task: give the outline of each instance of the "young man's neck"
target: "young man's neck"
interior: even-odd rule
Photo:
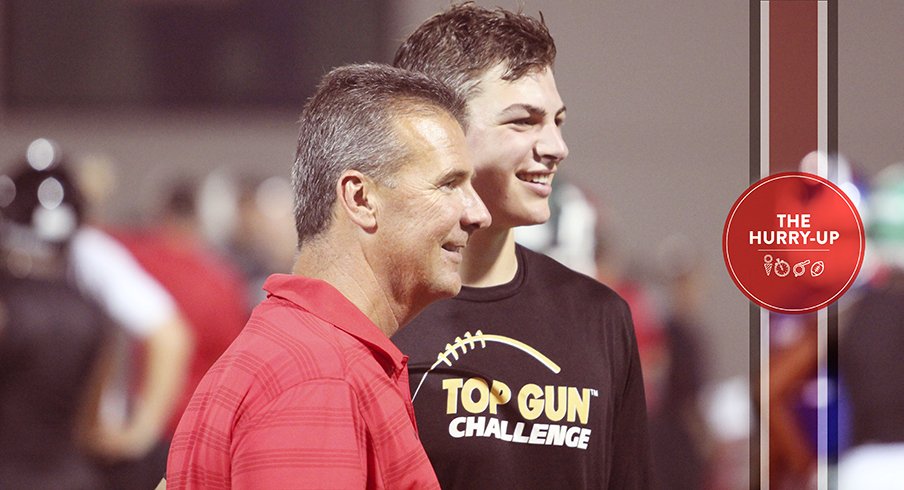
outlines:
[[[463,285],[474,287],[490,287],[508,283],[515,277],[518,265],[515,250],[514,230],[510,228],[496,229],[492,226],[487,229],[478,231],[473,234],[463,254],[463,261],[460,269]]]

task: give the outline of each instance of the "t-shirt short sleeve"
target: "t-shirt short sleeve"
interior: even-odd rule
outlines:
[[[74,236],[71,245],[72,272],[79,288],[98,303],[111,318],[132,334],[144,338],[177,314],[177,308],[170,294],[141,267],[124,246],[102,231],[91,227],[82,227]]]

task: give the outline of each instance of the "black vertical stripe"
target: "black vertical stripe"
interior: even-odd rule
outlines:
[[[838,173],[837,159],[838,151],[838,2],[834,0],[829,0],[827,6],[827,152],[831,157],[829,161],[829,172],[837,177]],[[839,398],[838,371],[839,308],[837,302],[828,307],[827,328],[826,375],[833,382],[828,384],[828,400],[834,400],[836,409],[828,411],[827,416],[828,447],[838,447],[839,424],[837,408],[837,402]],[[836,471],[828,471],[828,489],[836,489],[838,476]],[[837,464],[837,453],[830,453],[828,459],[830,469]]]
[[[760,30],[760,0],[750,0],[749,7],[749,74],[749,183],[753,184],[760,179],[760,125],[761,121],[760,110],[760,45],[761,41]],[[752,400],[760,400],[760,318],[761,310],[756,304],[749,302],[749,384]],[[760,489],[760,467],[761,463],[760,442],[760,416],[759,405],[755,404],[750,411],[749,455],[750,489]]]

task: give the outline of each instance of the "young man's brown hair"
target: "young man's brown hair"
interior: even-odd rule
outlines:
[[[516,80],[531,72],[538,72],[553,65],[556,54],[555,43],[542,19],[538,19],[499,8],[492,10],[468,2],[453,7],[428,19],[399,47],[394,60],[395,66],[428,74],[443,81],[469,99],[478,91],[477,82],[484,73],[500,64],[506,67],[501,79],[508,81]]]

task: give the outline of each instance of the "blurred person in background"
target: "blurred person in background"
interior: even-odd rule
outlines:
[[[629,306],[613,290],[515,242],[515,227],[540,224],[550,219],[549,198],[555,173],[569,152],[560,132],[566,113],[554,79],[555,44],[544,22],[523,14],[466,3],[454,6],[422,23],[396,52],[395,65],[442,79],[466,97],[468,113],[467,142],[476,164],[474,186],[492,214],[493,225],[475,233],[462,258],[462,291],[457,297],[431,305],[396,337],[399,346],[410,358],[414,404],[422,440],[444,488],[591,488],[648,489],[649,466],[643,382]]]
[[[252,308],[267,297],[262,287],[269,274],[290,272],[295,256],[295,240],[291,182],[287,178],[280,176],[259,177],[245,176],[237,179],[233,191],[235,195],[235,208],[228,226],[231,231],[220,246],[241,271],[246,282],[246,294],[248,305]]]
[[[655,489],[691,490],[707,488],[710,457],[713,441],[702,410],[702,395],[705,379],[707,356],[699,337],[703,329],[701,323],[701,311],[706,293],[701,259],[690,240],[681,234],[665,238],[658,248],[658,274],[663,281],[667,306],[662,323],[662,378],[658,403],[650,409],[650,427]]]
[[[166,424],[173,413],[187,377],[189,357],[191,350],[191,335],[186,323],[170,295],[142,269],[125,247],[100,228],[93,213],[97,206],[90,184],[110,180],[106,176],[83,172],[83,168],[73,167],[77,188],[85,188],[84,219],[76,229],[68,247],[69,277],[80,291],[99,305],[118,327],[119,339],[142,344],[146,353],[145,359],[133,378],[121,340],[114,348],[113,360],[104,364],[103,398],[98,408],[88,414],[97,418],[86,435],[87,443],[97,458],[108,488],[151,488],[159,479],[159,475],[141,475],[145,460],[165,451]],[[28,164],[35,168],[66,167],[60,151],[55,142],[42,138],[31,143],[26,153]],[[142,379],[136,394],[129,396],[128,379]]]
[[[66,276],[69,265],[67,247],[81,220],[82,200],[67,171],[55,162],[38,168],[26,163],[17,166],[11,175],[0,175],[0,489],[93,489],[103,487],[91,461],[80,446],[78,435],[84,433],[91,418],[86,415],[95,405],[91,395],[97,393],[93,373],[99,368],[103,344],[108,340],[111,326],[98,307],[86,299],[68,283]]]
[[[868,202],[869,217],[867,221],[868,247],[875,251],[879,265],[845,322],[839,338],[839,371],[850,406],[850,447],[841,457],[838,469],[839,488],[868,488],[872,490],[899,489],[904,481],[904,366],[900,356],[904,349],[904,163],[896,163],[882,170],[875,177]]]
[[[143,467],[136,465],[134,474],[148,475],[144,481],[157,482],[165,472],[169,443],[183,412],[202,377],[243,328],[248,316],[244,282],[236,267],[213,249],[202,236],[197,214],[197,188],[191,180],[185,179],[171,185],[156,217],[150,225],[140,229],[112,230],[113,236],[128,249],[142,267],[167,290],[188,322],[194,342],[188,377],[166,427],[161,447],[143,460]],[[143,359],[145,353],[141,352],[137,359]]]

